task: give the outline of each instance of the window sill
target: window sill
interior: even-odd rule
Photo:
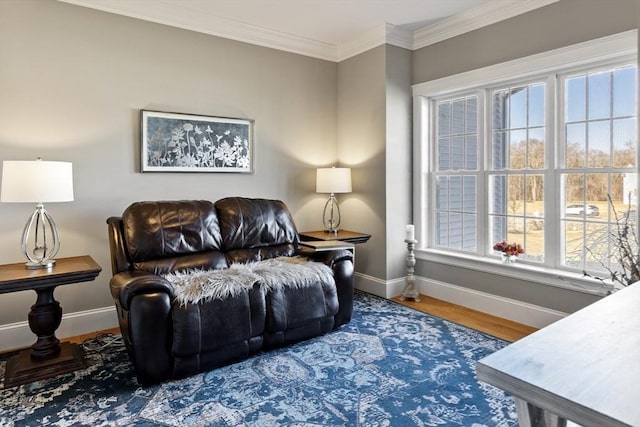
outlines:
[[[519,260],[512,264],[505,265],[498,259],[444,251],[435,249],[419,249],[415,251],[416,259],[464,268],[521,280],[528,281],[598,296],[608,295],[614,287],[607,287],[597,280],[585,277],[580,273],[575,273],[528,264]]]

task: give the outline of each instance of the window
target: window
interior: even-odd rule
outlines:
[[[437,102],[437,117],[436,166],[434,176],[436,185],[435,204],[435,219],[434,242],[436,246],[474,251],[477,249],[477,208],[476,203],[478,172],[478,142],[477,109],[478,100],[475,95],[461,98]]]
[[[489,143],[490,161],[488,176],[489,183],[488,188],[489,206],[488,213],[490,242],[498,242],[504,239],[521,243],[526,251],[525,259],[544,262],[544,187],[545,153],[545,92],[546,86],[544,82],[535,82],[526,85],[503,87],[491,91],[491,138]]]
[[[499,256],[492,249],[493,244],[504,239],[522,244],[527,252],[521,258],[523,263],[540,271],[601,272],[607,267],[615,269],[615,243],[611,237],[617,222],[637,209],[637,96],[636,33],[632,32],[521,60],[414,86],[416,127],[420,140],[416,200],[419,235],[419,251],[435,251],[458,262],[466,258],[485,259]]]
[[[615,242],[609,237],[616,224],[616,212],[621,220],[632,201],[637,205],[637,177],[635,186],[624,177],[636,175],[637,144],[636,127],[637,65],[628,65],[617,67],[592,70],[569,75],[562,78],[564,109],[562,116],[563,135],[562,142],[562,157],[559,169],[562,197],[565,207],[561,221],[564,265],[590,271],[602,270],[602,263],[615,270]],[[611,210],[607,200],[610,195],[615,212]],[[629,195],[635,193],[635,199],[630,200]]]

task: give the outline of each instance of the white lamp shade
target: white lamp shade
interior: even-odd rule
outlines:
[[[349,193],[352,191],[351,176],[351,168],[317,168],[316,185],[316,193]]]
[[[74,200],[73,188],[72,163],[68,162],[61,162],[36,160],[34,161],[3,161],[2,178],[0,189],[0,202],[26,203],[31,202],[39,203],[58,202],[66,202]]]

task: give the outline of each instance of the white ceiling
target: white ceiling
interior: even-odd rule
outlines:
[[[339,61],[384,43],[388,43],[411,49],[416,49],[459,34],[485,26],[554,2],[559,0],[126,0],[58,0],[64,2],[191,30],[328,60]]]

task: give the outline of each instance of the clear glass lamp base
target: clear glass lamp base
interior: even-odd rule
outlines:
[[[326,233],[337,233],[339,226],[341,222],[341,215],[340,211],[339,206],[335,197],[334,193],[331,193],[329,198],[326,203],[323,212],[323,225]]]
[[[56,261],[53,259],[59,250],[60,244],[57,229],[54,220],[45,209],[42,203],[38,203],[35,212],[31,215],[24,228],[21,243],[21,248],[23,253],[28,260],[25,264],[26,269],[48,269],[54,266]]]

